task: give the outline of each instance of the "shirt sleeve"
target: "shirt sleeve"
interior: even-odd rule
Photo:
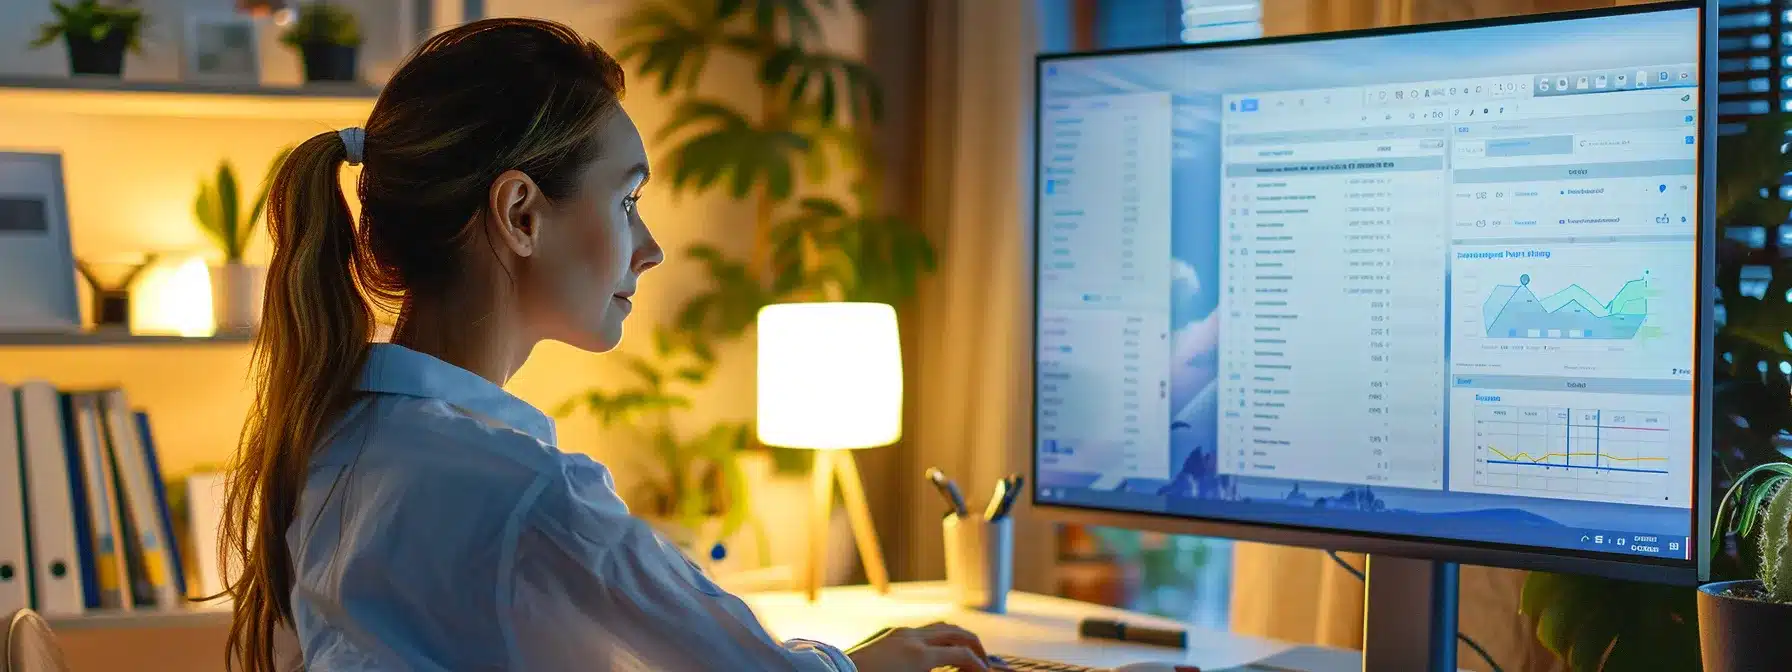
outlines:
[[[514,669],[549,670],[613,669],[618,670],[791,670],[801,672],[857,672],[851,660],[830,645],[800,640],[780,643],[771,636],[743,602],[712,582],[677,548],[659,538],[646,523],[631,516],[609,485],[608,473],[593,463],[599,473],[580,475],[578,465],[568,466],[568,483],[550,482],[520,517],[510,581],[506,632]]]

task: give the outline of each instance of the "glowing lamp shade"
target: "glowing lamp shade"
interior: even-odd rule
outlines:
[[[757,428],[759,441],[770,446],[824,450],[869,448],[892,444],[901,437],[902,369],[897,318],[891,305],[877,303],[822,302],[766,305],[758,314]]]

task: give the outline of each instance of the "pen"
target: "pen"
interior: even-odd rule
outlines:
[[[1009,491],[1010,483],[1008,478],[998,479],[998,481],[986,507],[985,516],[986,521],[993,522],[999,519],[1004,513],[1009,500]]]
[[[1086,618],[1079,624],[1079,634],[1086,638],[1105,639],[1182,649],[1187,646],[1185,629],[1166,629],[1129,625],[1123,622],[1104,619]]]
[[[950,508],[950,513],[962,517],[969,514],[963,498],[955,483],[945,476],[942,470],[936,467],[931,467],[926,473],[927,478],[935,487]]]
[[[1007,518],[1016,499],[1018,498],[1025,480],[1024,476],[1017,474],[1013,474],[1008,477],[1008,485],[1006,491],[1006,497],[998,516],[1000,518]]]

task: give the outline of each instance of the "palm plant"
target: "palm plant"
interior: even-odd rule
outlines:
[[[1745,494],[1761,494],[1758,468],[1786,459],[1779,449],[1792,427],[1792,389],[1785,374],[1792,365],[1782,364],[1777,376],[1770,363],[1792,361],[1792,266],[1770,249],[1757,249],[1725,234],[1786,222],[1792,203],[1778,197],[1780,179],[1792,166],[1783,150],[1792,117],[1779,114],[1753,118],[1742,133],[1719,137],[1716,192],[1719,237],[1716,291],[1720,301],[1713,376],[1713,492],[1752,484]],[[1577,671],[1700,668],[1695,590],[1590,577],[1531,572],[1526,580],[1520,610],[1535,621],[1538,640]],[[1712,527],[1713,575],[1720,578],[1744,578],[1757,574],[1758,535],[1722,525]],[[1739,521],[1753,522],[1757,507],[1744,506],[1734,511]],[[1771,268],[1771,280],[1756,279],[1746,268]]]
[[[752,204],[751,251],[737,256],[702,241],[689,245],[683,255],[704,269],[707,286],[685,299],[670,323],[656,327],[651,356],[625,355],[632,381],[586,393],[560,407],[561,416],[584,408],[606,423],[640,420],[660,463],[655,500],[686,523],[717,514],[723,516],[725,537],[747,523],[747,493],[734,460],[741,450],[754,447],[750,421],[725,421],[681,439],[677,413],[690,405],[689,393],[710,382],[719,345],[745,335],[760,308],[771,303],[818,300],[902,302],[913,295],[920,276],[935,267],[934,249],[917,227],[880,209],[869,131],[881,116],[882,92],[869,67],[854,58],[828,50],[821,38],[823,18],[837,11],[863,12],[869,0],[655,0],[639,4],[622,20],[619,58],[676,105],[670,119],[654,134],[654,143],[669,149],[656,156],[656,173],[665,175],[675,197],[714,191]],[[750,63],[762,89],[758,105],[741,107],[705,95],[698,83],[709,64],[722,58]],[[807,452],[774,450],[780,470],[800,469]],[[847,184],[845,198],[822,186]]]

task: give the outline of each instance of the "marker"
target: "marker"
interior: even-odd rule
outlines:
[[[1177,629],[1166,629],[1129,625],[1123,622],[1104,619],[1088,618],[1082,620],[1079,626],[1079,633],[1083,638],[1104,639],[1181,649],[1187,648],[1187,634],[1185,630]]]

